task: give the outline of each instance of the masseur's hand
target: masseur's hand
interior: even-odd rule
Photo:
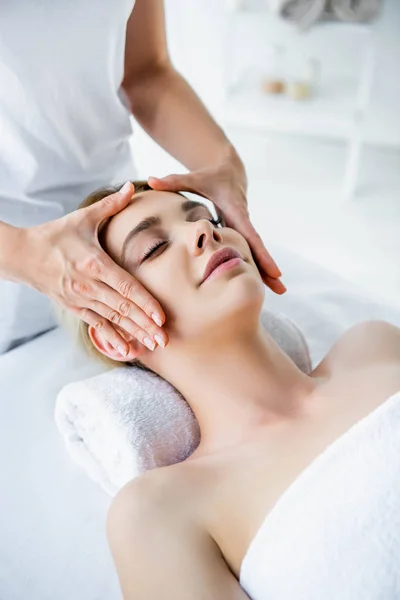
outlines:
[[[133,195],[134,187],[129,181],[121,190],[88,207],[77,210],[59,219],[25,230],[24,247],[28,273],[24,273],[24,281],[51,298],[63,307],[78,315],[85,322],[103,333],[104,338],[123,354],[129,349],[127,343],[118,330],[120,328],[146,345],[165,345],[168,340],[166,333],[161,329],[165,316],[160,305],[133,276],[121,268],[103,251],[98,240],[98,229],[103,222],[126,207]]]
[[[261,238],[250,222],[246,198],[247,182],[244,168],[236,152],[232,151],[227,159],[214,166],[201,169],[182,175],[172,175],[159,179],[151,176],[147,182],[153,189],[176,192],[183,191],[193,192],[210,200],[221,210],[227,226],[235,229],[245,237],[249,245],[264,282],[271,290],[278,294],[285,294],[286,288],[279,278],[282,274],[271,256],[266,249]]]

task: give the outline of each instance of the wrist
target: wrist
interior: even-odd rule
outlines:
[[[234,175],[235,180],[237,181],[245,194],[247,193],[247,177],[245,168],[244,164],[241,159],[234,146],[228,141],[228,144],[223,155],[222,154],[221,164],[228,166],[231,171]]]
[[[13,226],[5,223],[1,223],[0,250],[0,278],[16,282],[25,280],[24,273],[28,255],[26,248],[27,229]]]
[[[236,150],[232,145],[231,162],[236,172],[237,172],[243,187],[244,191],[247,192],[247,187],[248,183],[247,180],[247,176],[244,164]]]

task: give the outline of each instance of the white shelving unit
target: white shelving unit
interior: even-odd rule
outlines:
[[[347,201],[354,196],[357,187],[358,171],[362,146],[362,127],[370,96],[374,76],[375,54],[374,24],[319,23],[306,32],[298,31],[294,25],[276,17],[266,10],[233,10],[227,6],[227,24],[225,60],[225,89],[224,118],[226,123],[264,131],[271,131],[346,140],[348,144],[348,154],[343,185],[343,196]],[[261,91],[260,72],[268,73],[268,61],[264,49],[273,45],[284,45],[290,53],[299,63],[311,57],[317,58],[321,65],[321,77],[313,95],[309,99],[298,101],[282,95],[269,95]],[[289,69],[283,76],[293,76]]]

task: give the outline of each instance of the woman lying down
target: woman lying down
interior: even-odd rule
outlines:
[[[182,463],[149,471],[127,484],[114,499],[107,521],[108,538],[125,600],[287,600],[340,599],[363,600],[400,598],[400,329],[383,321],[362,322],[344,334],[312,373],[304,375],[259,324],[265,289],[244,237],[213,218],[207,207],[174,193],[154,191],[139,182],[130,205],[105,224],[99,236],[102,246],[116,262],[132,274],[158,299],[166,314],[167,347],[150,350],[120,330],[130,344],[130,353],[125,357],[107,343],[97,329],[80,322],[81,340],[111,361],[137,363],[163,377],[181,392],[197,417],[202,439],[194,453]],[[80,206],[87,206],[111,192],[107,190],[92,195]]]

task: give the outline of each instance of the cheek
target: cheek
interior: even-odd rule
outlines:
[[[165,313],[168,325],[186,322],[185,316],[188,312],[188,308],[193,305],[193,290],[188,281],[183,268],[178,268],[176,265],[172,266],[167,260],[163,265],[160,260],[159,265],[153,264],[145,270],[137,277],[146,289],[160,304]]]
[[[231,246],[237,250],[249,261],[253,264],[252,254],[249,246],[247,242],[243,236],[234,230],[230,228],[225,228],[223,231],[223,241],[224,245]]]

